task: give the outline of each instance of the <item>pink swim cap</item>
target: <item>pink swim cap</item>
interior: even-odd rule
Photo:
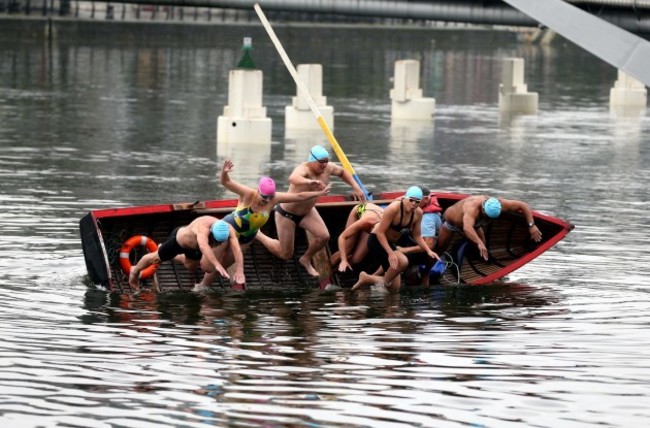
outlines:
[[[258,190],[262,195],[271,196],[275,195],[276,189],[275,181],[271,178],[266,176],[262,176],[259,181]]]

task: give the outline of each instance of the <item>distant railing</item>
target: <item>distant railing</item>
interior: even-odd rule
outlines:
[[[0,0],[0,14],[32,16],[55,16],[77,18],[116,20],[182,21],[221,22],[251,22],[257,19],[253,9],[247,10],[206,6],[189,6],[163,5],[136,3],[127,3],[122,0],[114,2],[104,1],[42,0]],[[272,11],[268,13],[278,22],[295,20],[305,22],[321,21],[326,22],[385,23],[403,22],[403,20],[374,18],[370,17],[352,17],[328,14],[320,14],[293,12]]]
[[[54,16],[95,19],[120,20],[180,20],[209,21],[213,20],[222,21],[250,21],[254,16],[254,12],[220,8],[179,6],[166,6],[122,3],[114,4],[104,1],[44,0],[0,0],[0,14],[35,16]]]
[[[1,0],[0,1],[0,13],[17,14],[32,15],[36,14],[49,15],[55,15],[65,16],[70,14],[71,6],[71,0]]]
[[[251,6],[250,10],[209,6],[179,6],[168,3],[175,3],[171,0],[164,4],[127,3],[123,0],[109,1],[39,0],[0,0],[0,18],[4,14],[15,16],[29,16],[62,17],[86,19],[163,22],[195,22],[206,23],[213,22],[220,23],[224,22],[233,23],[257,22],[257,16]],[[392,18],[365,16],[350,16],[328,13],[271,10],[267,12],[268,17],[276,22],[326,23],[404,25],[422,27],[435,27],[439,26],[464,28],[472,25],[460,22],[453,23],[427,20]],[[210,3],[205,1],[201,5]]]
[[[338,0],[331,2],[323,2],[315,0],[265,0],[263,4],[270,19],[276,22],[329,23],[360,23],[433,27],[443,26],[464,27],[470,25],[537,27],[536,21],[502,1],[493,0]],[[40,15],[112,20],[116,19],[129,20],[182,21],[253,22],[257,19],[252,9],[253,0],[109,0],[87,1],[65,0],[0,0],[0,14],[19,15]],[[636,34],[650,34],[650,0],[566,0],[619,27]]]

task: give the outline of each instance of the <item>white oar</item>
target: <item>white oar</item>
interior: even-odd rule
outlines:
[[[329,142],[336,154],[344,169],[350,173],[356,182],[364,192],[369,201],[371,196],[366,189],[357,175],[327,124],[318,107],[311,96],[307,88],[302,81],[274,31],[258,3],[254,3],[254,8],[270,38],[297,86],[307,101],[313,114],[315,115],[318,123],[325,134]]]

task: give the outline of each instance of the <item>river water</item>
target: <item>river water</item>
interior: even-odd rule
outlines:
[[[564,241],[498,285],[472,288],[440,287],[406,290],[399,295],[301,290],[235,293],[221,291],[126,298],[88,285],[77,222],[90,209],[229,197],[218,184],[217,173],[226,156],[235,159],[234,178],[251,186],[262,173],[283,181],[312,144],[325,141],[320,132],[293,135],[284,131],[284,108],[296,93],[293,83],[258,23],[247,25],[214,27],[208,36],[191,26],[175,28],[171,38],[165,27],[130,39],[100,35],[48,41],[0,31],[0,425],[15,427],[202,427],[215,426],[316,427],[521,427],[639,427],[650,422],[650,314],[647,183],[650,179],[650,122],[646,110],[624,114],[609,111],[608,96],[617,71],[563,39],[548,47],[519,44],[511,32],[282,28],[276,29],[294,63],[323,63],[324,93],[335,110],[334,132],[364,184],[372,190],[396,190],[421,182],[440,190],[489,194],[528,201],[534,209],[566,219],[577,226]],[[273,122],[273,144],[216,152],[216,120],[227,102],[228,72],[238,63],[243,36],[253,36],[253,59],[264,74],[264,103]],[[425,96],[437,98],[434,123],[391,124],[389,92],[396,59],[419,59]],[[528,90],[539,92],[539,114],[510,118],[499,116],[497,98],[502,58],[524,57]],[[349,190],[337,181],[334,192]]]

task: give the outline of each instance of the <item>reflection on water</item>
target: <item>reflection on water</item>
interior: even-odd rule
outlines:
[[[324,426],[367,426],[379,420],[391,426],[409,426],[437,421],[462,425],[479,423],[486,426],[499,426],[517,415],[517,420],[528,424],[543,420],[549,425],[569,423],[575,415],[575,407],[563,404],[582,392],[600,397],[584,408],[594,419],[617,425],[617,421],[607,412],[602,412],[600,399],[614,400],[610,411],[624,402],[615,398],[630,388],[642,395],[644,388],[628,384],[638,375],[619,370],[610,380],[591,380],[590,371],[601,364],[599,359],[617,357],[619,350],[605,346],[598,357],[583,356],[586,346],[613,337],[615,333],[589,327],[590,321],[566,306],[566,300],[554,288],[509,283],[480,288],[412,289],[401,295],[340,292],[335,293],[305,292],[245,293],[213,292],[203,295],[161,295],[157,304],[147,298],[124,305],[113,301],[101,308],[96,292],[86,292],[87,310],[112,313],[104,324],[95,322],[88,327],[94,338],[112,334],[119,348],[113,350],[132,366],[143,368],[134,373],[116,365],[113,370],[137,385],[128,395],[127,407],[185,400],[189,404],[183,416],[170,409],[161,411],[152,420],[162,422],[175,416],[190,421],[196,413],[209,417],[204,423],[215,423],[227,416],[231,422],[261,421],[273,414],[271,426],[284,426],[316,420]],[[640,405],[627,410],[621,425],[632,424],[645,413]],[[103,355],[102,342],[85,344],[88,353],[96,346]],[[580,342],[565,341],[565,337],[587,335]],[[555,409],[553,418],[545,414],[549,406]],[[173,385],[174,395],[164,393]],[[514,411],[526,407],[526,415]]]
[[[429,151],[434,147],[434,126],[432,122],[426,121],[408,121],[392,120],[390,126],[389,157],[393,159],[400,159],[401,162],[408,164],[415,162],[422,158],[422,153]]]
[[[506,384],[516,385],[523,375],[530,385],[543,379],[564,378],[565,365],[552,356],[533,362],[511,357],[507,348],[517,342],[512,330],[514,323],[567,315],[566,309],[550,309],[562,299],[553,290],[517,284],[502,284],[482,288],[424,290],[415,288],[402,295],[340,292],[260,292],[236,293],[219,291],[202,294],[166,294],[154,299],[147,292],[135,299],[90,290],[85,293],[85,310],[106,320],[83,318],[89,338],[83,345],[86,353],[102,355],[105,362],[96,364],[112,372],[92,381],[94,385],[108,382],[115,395],[122,391],[122,407],[133,409],[158,403],[162,407],[156,415],[145,415],[146,420],[167,424],[172,417],[191,422],[198,413],[206,417],[205,423],[215,423],[227,416],[233,423],[265,420],[268,414],[273,415],[271,426],[282,426],[316,420],[324,426],[367,426],[380,419],[397,427],[436,419],[463,424],[477,420],[472,408],[486,405],[506,394]],[[490,378],[500,379],[496,396],[486,386]],[[188,404],[182,413],[170,403],[182,399]],[[488,424],[501,423],[494,415],[484,417]],[[437,402],[435,413],[423,408],[432,402]],[[544,337],[549,332],[538,332],[541,348]],[[110,423],[116,416],[98,419]],[[550,399],[539,393],[538,401]],[[532,324],[527,334],[536,334]],[[86,379],[82,368],[77,375]],[[120,417],[134,417],[126,412]],[[496,408],[507,409],[509,403]]]
[[[248,183],[251,187],[258,180],[260,175],[269,175],[268,168],[270,163],[271,153],[271,147],[267,144],[261,144],[254,142],[240,142],[236,143],[226,142],[221,142],[216,145],[217,157],[221,159],[229,159],[233,161],[234,167],[233,174],[237,174],[237,182]]]
[[[283,157],[289,162],[296,165],[307,160],[311,149],[314,145],[318,144],[330,149],[332,158],[335,159],[335,155],[331,149],[326,136],[321,130],[308,130],[288,129],[285,133],[284,147],[282,147]]]
[[[235,179],[252,186],[263,173],[273,176],[281,189],[293,167],[304,160],[311,145],[328,144],[321,133],[283,133],[284,111],[296,89],[262,29],[252,26],[218,28],[215,38],[141,39],[127,43],[91,38],[75,43],[59,40],[50,45],[23,39],[0,45],[0,314],[3,341],[0,350],[0,423],[4,426],[440,426],[643,426],[650,416],[648,319],[648,183],[650,179],[647,111],[624,115],[608,109],[608,95],[617,71],[566,42],[543,48],[518,44],[509,32],[403,31],[285,28],[277,31],[294,63],[323,63],[324,91],[336,113],[336,137],[369,190],[402,189],[419,182],[433,189],[492,194],[529,201],[533,208],[571,221],[577,228],[557,246],[495,286],[411,288],[398,295],[298,290],[235,293],[219,289],[203,294],[177,293],[124,297],[87,286],[77,221],[90,209],[226,197],[217,176],[225,157],[235,159]],[[243,36],[254,36],[254,61],[264,70],[264,102],[274,123],[271,147],[215,147],[216,119],[226,102],[228,71],[237,63]],[[432,124],[391,123],[389,91],[396,59],[418,59],[422,65],[421,87],[438,102]],[[529,89],[540,93],[540,113],[534,116],[500,117],[496,102],[502,57],[524,57]],[[350,191],[336,179],[334,192]]]

